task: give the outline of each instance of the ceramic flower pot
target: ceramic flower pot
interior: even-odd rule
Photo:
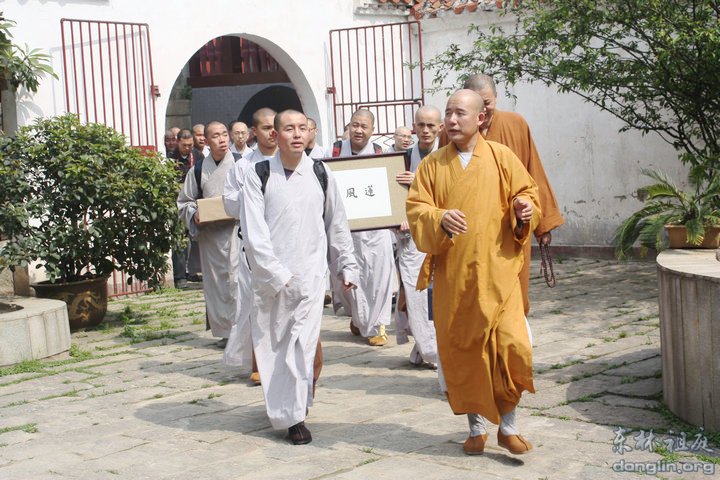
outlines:
[[[710,249],[717,248],[720,244],[720,226],[708,227],[705,230],[705,235],[703,241],[698,245],[694,245],[687,242],[687,231],[685,226],[681,225],[666,225],[665,227],[668,234],[669,246],[671,248],[693,248]]]
[[[60,283],[41,282],[30,285],[35,289],[36,297],[63,300],[67,305],[69,322],[71,331],[95,326],[101,323],[106,313],[108,300],[107,291],[108,276],[102,276],[74,282]]]

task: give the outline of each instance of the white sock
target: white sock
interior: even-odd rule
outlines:
[[[516,425],[516,411],[514,408],[512,411],[506,414],[502,415],[501,420],[500,428],[501,432],[505,435],[519,435],[520,433]]]
[[[468,422],[470,429],[470,436],[473,437],[482,435],[487,433],[486,424],[486,419],[482,415],[478,414],[467,414]]]

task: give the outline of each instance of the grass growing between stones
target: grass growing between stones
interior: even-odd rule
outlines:
[[[80,348],[77,344],[72,344],[69,351],[70,358],[62,360],[43,361],[41,360],[28,360],[6,367],[0,368],[0,377],[26,373],[33,373],[50,374],[58,372],[48,372],[48,369],[84,361],[89,359],[94,358],[93,354]]]
[[[42,401],[49,400],[57,398],[66,397],[77,397],[79,396],[78,391],[74,388],[71,390],[66,392],[55,394],[40,398],[39,400]]]
[[[701,427],[690,425],[675,415],[661,400],[660,396],[656,399],[660,401],[659,405],[648,409],[658,413],[663,417],[668,424],[667,428],[663,429],[662,433],[671,433],[678,435],[682,433],[686,433],[689,442],[693,441],[698,435],[706,437],[710,448],[720,449],[720,431],[716,432],[706,431]],[[720,464],[720,460],[716,457],[709,457],[714,459],[713,463]]]
[[[24,361],[8,367],[0,368],[0,377],[16,375],[26,373],[32,373],[36,374],[2,383],[0,383],[0,387],[6,386],[40,378],[70,372],[77,372],[87,375],[91,378],[95,378],[101,375],[86,369],[89,367],[61,368],[57,368],[67,365],[69,365],[90,359],[97,359],[111,357],[126,354],[130,354],[148,356],[141,352],[125,350],[101,355],[95,355],[85,351],[80,350],[78,356],[62,360],[54,360],[48,361],[34,360]],[[92,367],[99,367],[115,363],[112,360],[107,362],[93,365]]]
[[[35,433],[38,431],[36,422],[15,426],[0,428],[0,434],[2,434],[14,431],[22,431],[26,433]]]

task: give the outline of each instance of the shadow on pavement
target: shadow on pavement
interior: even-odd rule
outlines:
[[[551,369],[542,374],[543,378],[555,381],[558,391],[564,391],[564,404],[550,408],[546,413],[559,417],[568,416],[574,419],[596,424],[648,430],[669,427],[668,422],[658,410],[661,406],[662,388],[660,353],[656,346],[629,351],[623,354],[586,360],[560,369]],[[542,369],[552,368],[548,365],[538,365]]]
[[[459,439],[464,439],[466,432],[438,435],[421,432],[405,425],[395,423],[351,422],[325,422],[311,413],[306,422],[313,435],[313,442],[306,447],[292,446],[286,438],[287,430],[272,430],[263,405],[233,406],[214,400],[183,402],[157,402],[142,407],[134,413],[137,418],[156,424],[189,432],[206,432],[209,440],[217,432],[230,432],[271,442],[273,450],[287,448],[299,449],[311,447],[329,449],[342,444],[353,444],[364,450],[381,450],[441,457],[468,458],[463,452]],[[523,460],[503,453],[493,447],[484,453],[485,458],[513,467],[524,466]]]

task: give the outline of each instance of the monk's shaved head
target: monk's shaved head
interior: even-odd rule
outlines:
[[[442,114],[438,108],[432,105],[424,105],[417,110],[415,114],[415,120],[417,123],[419,118],[431,118],[437,122],[435,123],[440,123],[442,119]]]
[[[375,118],[374,114],[370,111],[366,109],[358,109],[352,114],[351,121],[363,118],[369,121],[370,125],[374,127]]]
[[[432,148],[443,125],[442,120],[442,115],[439,109],[431,105],[426,105],[419,108],[415,113],[414,129],[417,135],[419,148],[426,150]]]
[[[497,92],[495,84],[493,80],[489,75],[481,74],[477,74],[469,77],[464,84],[464,88],[472,90],[481,96],[484,103],[485,119],[480,129],[486,132],[492,122],[493,116],[496,109]]]
[[[404,126],[398,126],[395,131],[395,135],[407,135],[412,133],[412,132],[408,127]]]
[[[476,113],[483,112],[485,108],[482,97],[474,91],[469,89],[461,89],[451,95],[448,100],[448,104],[454,101],[456,103],[464,105],[469,110]]]
[[[284,125],[285,119],[291,116],[295,116],[299,115],[305,118],[307,124],[307,117],[303,113],[293,109],[287,109],[275,115],[274,120],[274,129],[279,132]]]
[[[371,137],[374,132],[374,127],[375,117],[368,109],[359,109],[353,113],[350,123],[350,142],[352,152],[356,154],[363,150],[368,144]]]
[[[479,131],[479,127],[485,118],[484,105],[482,97],[478,94],[471,90],[463,89],[452,94],[448,99],[445,111],[445,128],[447,132],[449,140],[452,141],[460,152],[467,152],[473,150]]]
[[[394,133],[394,151],[405,151],[411,146],[412,142],[412,133],[411,129],[405,126],[398,126]]]
[[[495,83],[492,77],[488,75],[484,74],[476,74],[467,78],[463,86],[464,89],[474,90],[472,91],[479,92],[487,88],[490,88],[495,96],[497,96],[497,92]]]
[[[252,117],[252,126],[256,128],[261,124],[263,120],[269,118],[269,122],[272,123],[277,112],[269,108],[265,107],[255,111]]]

